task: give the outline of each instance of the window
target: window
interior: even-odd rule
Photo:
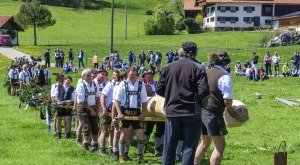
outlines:
[[[233,23],[238,22],[239,18],[237,17],[227,17],[229,22]]]
[[[247,6],[245,6],[244,8],[244,12],[245,11],[248,13],[253,13],[251,12],[255,11],[255,7]]]
[[[265,19],[265,24],[268,25],[272,25],[272,20],[267,19],[266,21]]]
[[[209,12],[213,13],[215,10],[215,6],[213,6],[212,8],[211,6],[211,11]]]
[[[244,22],[249,23],[253,22],[253,17],[244,17]]]
[[[209,18],[207,18],[207,22],[209,23]]]
[[[209,13],[210,12],[210,8],[207,8],[207,13]]]
[[[211,17],[210,20],[210,22],[214,22],[214,17]]]
[[[226,17],[217,17],[217,21],[222,22],[220,23],[225,23],[226,21]]]
[[[230,8],[230,12],[235,12],[239,10],[239,7],[233,6],[228,7]]]
[[[221,12],[226,12],[226,7],[224,6],[219,6],[218,5],[217,10]]]
[[[271,5],[262,5],[262,16],[272,16],[273,14],[273,6]]]

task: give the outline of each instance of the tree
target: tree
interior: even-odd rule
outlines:
[[[148,35],[166,35],[173,34],[175,30],[175,21],[172,14],[169,14],[160,3],[153,11],[154,11],[154,14],[146,19],[146,22],[144,23],[145,33]]]
[[[44,6],[41,5],[40,1],[36,0],[34,0],[30,2],[25,2],[25,3],[21,5],[20,9],[15,18],[16,18],[16,21],[25,29],[30,28],[28,27],[33,27],[34,31],[34,45],[37,45],[37,36],[36,32],[37,28],[41,29],[45,29],[49,26],[53,26],[56,22],[56,20],[54,19],[52,19],[52,15],[50,11]]]

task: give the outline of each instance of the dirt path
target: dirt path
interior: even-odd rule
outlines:
[[[27,54],[19,51],[13,48],[9,47],[0,47],[0,54],[1,54],[9,58],[9,59],[13,59],[18,58],[25,56],[30,60],[28,61],[33,61],[30,59],[30,55]],[[53,67],[56,65],[53,63],[51,63],[51,67]],[[39,63],[44,64],[45,64],[45,61],[43,61]]]

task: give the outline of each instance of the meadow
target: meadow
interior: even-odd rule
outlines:
[[[275,101],[275,97],[300,99],[299,77],[278,77],[260,82],[246,81],[244,77],[233,76],[234,98],[245,103],[249,110],[250,120],[240,127],[228,129],[229,133],[226,137],[227,145],[222,164],[273,164],[273,154],[282,140],[287,141],[288,164],[300,164],[300,138],[299,133],[300,125],[299,121],[300,107],[291,107]],[[271,35],[276,33],[271,31],[247,32],[220,32],[195,34],[191,35],[181,32],[168,36],[146,36],[143,32],[143,22],[148,17],[144,13],[146,9],[151,9],[159,3],[163,3],[170,7],[168,0],[129,0],[128,31],[128,39],[124,41],[124,23],[125,17],[124,2],[116,0],[116,4],[114,48],[119,51],[121,58],[126,59],[128,50],[132,48],[137,56],[140,50],[161,50],[164,54],[170,49],[177,50],[182,42],[188,40],[196,42],[199,48],[198,57],[200,61],[207,62],[207,56],[210,52],[222,49],[227,51],[232,59],[232,70],[236,60],[244,61],[252,59],[252,51],[256,51],[259,55],[261,63],[264,55],[268,50],[271,54],[278,52],[282,58],[282,62],[288,61],[293,52],[300,51],[300,46],[293,46],[273,48],[258,48],[259,41],[266,35]],[[0,91],[0,117],[0,164],[113,164],[111,157],[103,158],[97,153],[86,152],[75,144],[75,139],[53,140],[53,134],[48,134],[45,122],[36,117],[35,109],[24,110],[24,106],[18,111],[18,98],[7,95],[6,89],[2,87]],[[38,46],[32,46],[33,30],[31,29],[19,34],[21,44],[15,48],[29,54],[42,55],[48,47],[52,51],[57,48],[61,48],[67,53],[68,48],[73,48],[75,53],[82,47],[87,58],[92,57],[95,52],[101,57],[108,55],[110,39],[110,9],[98,10],[76,10],[69,8],[49,6],[50,11],[57,20],[57,24],[44,30],[38,30]],[[16,1],[4,0],[0,2],[0,14],[8,15],[17,13],[21,3]],[[11,61],[0,55],[0,79],[4,79],[7,72],[6,68]],[[147,152],[148,164],[161,164],[161,158]],[[212,146],[205,156],[204,164],[209,164],[209,156],[212,151]],[[266,94],[262,99],[256,99],[255,92]],[[137,149],[133,146],[129,155],[134,158]],[[51,68],[51,72],[60,72],[59,69]],[[79,78],[79,74],[74,74],[75,80]],[[164,55],[163,64],[166,65],[166,59]],[[137,164],[133,160],[127,164]]]

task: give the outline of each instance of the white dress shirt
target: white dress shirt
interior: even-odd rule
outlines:
[[[90,86],[84,79],[83,82],[78,84],[77,91],[77,103],[82,103],[86,101],[87,101],[88,105],[90,106],[94,106],[96,103],[96,99],[98,98],[99,100],[100,95],[99,90],[98,92],[97,85],[95,88],[93,81]],[[85,100],[85,89],[83,83],[85,83],[88,92],[95,92],[95,95],[88,95],[87,100]]]
[[[114,97],[114,100],[116,100],[120,102],[122,107],[123,105],[124,107],[126,100],[125,82],[125,81],[122,81],[119,86],[119,88]],[[137,99],[137,95],[129,95],[129,107],[132,108],[137,108],[142,106],[138,106]],[[140,98],[141,100],[141,104],[147,102],[147,95],[145,86],[144,82],[142,82],[141,93],[140,92],[141,96]],[[138,91],[139,81],[141,80],[136,80],[134,84],[127,80],[126,81],[128,81],[128,90],[131,91]]]
[[[63,85],[65,93],[64,91],[64,99],[65,99],[69,89],[70,89],[70,86],[67,86]],[[56,98],[57,100],[59,96],[59,91],[57,86],[56,88],[54,94]],[[75,95],[75,90],[74,90],[71,95],[71,100],[73,100]]]
[[[19,75],[19,73],[17,69],[13,70],[12,68],[9,72],[9,78],[14,79],[18,79]]]
[[[28,83],[31,77],[29,72],[27,71],[22,70],[24,71],[20,72],[19,76],[19,80],[25,83]]]
[[[115,86],[113,82],[109,82],[103,89],[102,91],[102,95],[105,95],[106,97],[106,103],[107,109],[111,103],[112,104],[114,90],[114,86]]]
[[[220,69],[226,74],[222,76],[218,81],[218,87],[222,93],[223,95],[223,99],[231,99],[233,98],[232,85],[232,80],[229,74],[225,69],[221,67],[216,65],[216,66],[213,67]]]

